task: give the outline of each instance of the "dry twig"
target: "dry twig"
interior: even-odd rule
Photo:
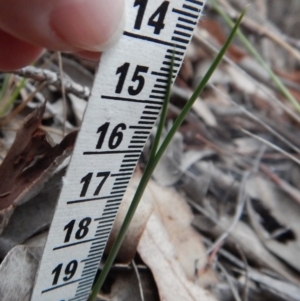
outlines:
[[[53,86],[60,90],[62,84],[60,76],[56,73],[45,69],[41,69],[31,66],[30,66],[11,72],[12,73],[26,78],[30,78],[40,82],[45,81],[49,85]],[[87,87],[74,82],[72,80],[63,78],[63,84],[65,88],[66,93],[71,93],[79,97],[84,99],[88,99],[91,90]]]

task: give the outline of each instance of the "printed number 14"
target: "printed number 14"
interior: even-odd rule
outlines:
[[[154,27],[154,34],[155,34],[159,35],[161,31],[165,26],[164,22],[166,15],[170,2],[168,1],[164,1],[156,10],[151,16],[148,21],[148,25]],[[134,29],[140,30],[142,23],[147,4],[148,0],[136,0],[134,4],[134,7],[139,6],[138,11],[134,27]]]

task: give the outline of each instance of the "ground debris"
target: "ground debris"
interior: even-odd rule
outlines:
[[[17,133],[15,140],[3,161],[0,167],[0,208],[2,217],[1,228],[1,233],[7,222],[10,215],[15,207],[20,205],[27,201],[38,193],[60,163],[69,155],[73,148],[76,136],[76,132],[71,133],[64,138],[60,144],[54,145],[49,135],[41,127],[41,122],[45,109],[44,105],[36,110],[26,118],[21,128]]]
[[[296,100],[296,106],[289,102],[264,68],[239,41],[234,42],[204,91],[198,98],[156,170],[147,189],[111,272],[99,296],[100,301],[141,300],[142,294],[145,301],[161,300],[276,301],[299,301],[300,267],[300,115],[297,106],[300,102],[299,44],[298,19],[300,9],[299,0],[279,1],[259,0],[253,2],[240,28],[270,68]],[[64,171],[53,172],[59,163],[71,152],[76,134],[72,132],[60,142],[64,132],[74,131],[80,126],[92,82],[91,78],[96,65],[71,54],[63,54],[66,89],[66,103],[62,99],[58,66],[51,52],[45,52],[34,68],[24,69],[17,74],[28,77],[27,82],[12,110],[22,105],[27,108],[8,122],[8,128],[24,121],[8,154],[6,150],[13,136],[4,125],[0,130],[0,158],[3,162],[0,168],[0,232],[4,229],[0,239],[0,278],[18,272],[18,268],[12,265],[14,256],[21,260],[29,278],[22,296],[25,301],[32,284],[37,261],[27,265],[32,249],[25,241],[31,237],[38,239],[40,232],[46,237]],[[208,0],[203,18],[197,28],[172,92],[165,132],[169,129],[222,46],[230,30]],[[106,251],[111,247],[140,179],[140,173],[145,166],[151,143],[151,138],[147,144],[116,220]],[[249,0],[217,0],[221,8],[235,20]],[[46,81],[44,89],[36,94],[32,101],[26,102],[27,97],[41,81]],[[48,212],[32,221],[40,209]],[[32,113],[47,98],[47,104]],[[42,186],[48,180],[50,192]],[[19,287],[16,283],[9,288]]]

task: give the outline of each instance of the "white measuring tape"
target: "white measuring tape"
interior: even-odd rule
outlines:
[[[92,92],[64,182],[50,230],[32,296],[32,301],[86,301],[88,296],[120,204],[139,157],[151,130],[156,121],[164,100],[173,51],[174,53],[174,79],[176,76],[204,5],[204,0],[126,0],[126,25],[125,32],[116,46],[102,55],[100,68],[96,76]]]

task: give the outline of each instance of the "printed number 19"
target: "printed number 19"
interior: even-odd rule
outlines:
[[[76,260],[72,260],[72,261],[68,263],[65,269],[64,274],[67,276],[63,277],[63,281],[65,282],[71,279],[75,274],[78,266],[78,262]],[[52,284],[52,285],[56,285],[58,282],[59,278],[63,265],[61,262],[52,272],[53,275],[54,273],[54,278]]]

